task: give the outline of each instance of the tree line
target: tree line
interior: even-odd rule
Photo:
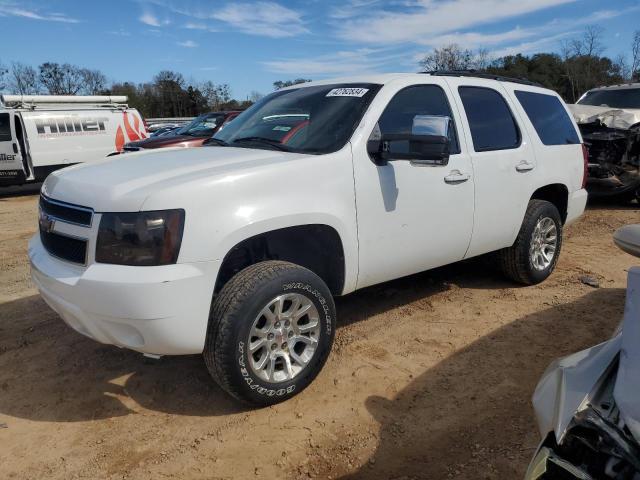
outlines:
[[[161,71],[149,82],[142,83],[124,82],[109,83],[106,76],[98,70],[93,70],[66,63],[46,62],[36,67],[19,62],[13,62],[7,67],[0,65],[0,90],[23,95],[41,94],[58,95],[126,95],[130,106],[136,108],[146,117],[189,117],[212,111],[245,109],[263,95],[253,91],[246,100],[239,100],[232,98],[230,86],[225,83],[217,84],[211,81],[198,82],[185,80],[181,73],[170,71]]]
[[[588,26],[579,37],[566,40],[561,43],[559,53],[541,53],[530,55],[516,54],[493,58],[488,50],[484,49],[475,50],[465,49],[454,43],[436,49],[422,58],[419,64],[424,71],[447,70],[474,70],[492,74],[531,80],[558,92],[567,103],[575,103],[583,93],[594,87],[634,81],[640,81],[640,30],[635,32],[630,42],[628,55],[621,54],[613,59],[603,55],[605,48],[603,41],[604,30],[598,26]]]
[[[210,81],[187,81],[181,73],[168,70],[159,72],[148,82],[141,83],[125,82],[109,82],[103,72],[65,63],[46,62],[36,67],[19,62],[14,62],[7,66],[0,65],[0,90],[18,94],[82,95],[127,95],[131,106],[138,109],[145,117],[188,117],[211,111],[245,109],[263,96],[255,90],[244,100],[233,99],[230,84]],[[573,103],[586,91],[597,86],[640,80],[640,30],[636,31],[630,43],[630,51],[613,59],[604,56],[603,29],[598,26],[588,26],[581,36],[562,42],[558,53],[516,54],[495,58],[488,49],[471,50],[452,44],[437,48],[423,57],[419,64],[424,71],[473,69],[497,75],[530,79],[556,91],[569,103]],[[272,84],[275,90],[297,84],[312,81],[304,77],[291,80],[278,80]]]

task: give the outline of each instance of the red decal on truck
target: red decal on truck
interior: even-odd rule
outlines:
[[[129,141],[137,141],[141,139],[137,132],[135,131],[134,130],[129,122],[128,113],[123,111],[125,129],[126,129],[127,136],[129,139]],[[135,116],[133,117],[137,120]]]
[[[118,126],[117,132],[116,134],[115,143],[116,151],[121,152],[123,149],[125,142],[124,134],[121,126]]]

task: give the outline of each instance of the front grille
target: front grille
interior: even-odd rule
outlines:
[[[58,220],[65,222],[89,227],[91,226],[93,213],[92,209],[85,207],[60,202],[41,195],[40,200],[40,207],[43,212]]]
[[[84,265],[86,263],[87,241],[85,240],[74,238],[64,235],[60,235],[53,232],[48,232],[41,229],[40,234],[41,241],[46,250],[52,255],[63,260]]]

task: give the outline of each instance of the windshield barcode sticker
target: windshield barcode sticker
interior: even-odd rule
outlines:
[[[327,93],[326,97],[363,97],[370,89],[364,88],[335,88]]]

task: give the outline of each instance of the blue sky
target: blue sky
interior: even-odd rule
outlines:
[[[304,1],[264,0],[112,0],[108,1],[36,0],[0,0],[0,25],[4,38],[0,62],[20,61],[36,65],[46,61],[67,62],[101,70],[113,81],[147,81],[160,70],[169,69],[179,71],[188,79],[230,83],[234,97],[243,98],[252,91],[270,92],[274,80],[301,77],[316,79],[370,72],[417,71],[417,60],[435,47],[455,41],[467,48],[486,48],[496,56],[519,52],[557,51],[562,40],[578,36],[586,25],[598,24],[605,28],[606,56],[629,55],[633,30],[640,28],[640,0],[308,0]]]

